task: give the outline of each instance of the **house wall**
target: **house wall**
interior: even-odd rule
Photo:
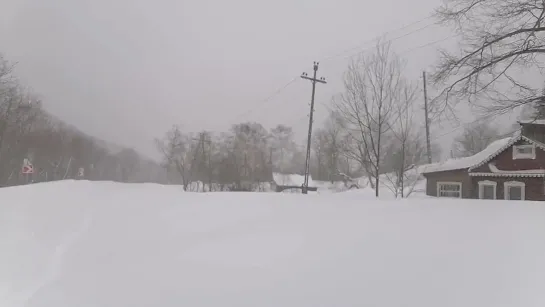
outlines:
[[[501,170],[520,170],[541,169],[545,169],[545,151],[541,150],[540,148],[536,148],[536,159],[518,159],[514,160],[513,157],[512,147],[509,147],[493,159],[487,163],[473,170],[472,172],[490,172],[488,165],[488,163],[494,162],[497,168]],[[523,140],[522,139],[514,145],[529,144]]]
[[[472,194],[472,184],[471,179],[468,174],[467,169],[460,170],[439,172],[424,174],[426,181],[426,194],[430,196],[437,196],[437,182],[458,182],[462,183],[462,198],[470,198]]]
[[[484,180],[497,182],[496,193],[496,199],[505,199],[504,194],[504,183],[507,181],[519,181],[525,183],[525,200],[537,200],[541,201],[545,200],[545,185],[544,178],[540,177],[519,177],[515,178],[509,177],[483,177],[471,176],[471,184],[473,188],[471,192],[471,198],[479,198],[479,191],[478,182]]]

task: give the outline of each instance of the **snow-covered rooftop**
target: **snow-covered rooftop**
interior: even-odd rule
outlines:
[[[541,125],[545,125],[545,119],[526,119],[522,120],[517,121],[522,124],[532,124]]]
[[[493,142],[482,151],[472,156],[455,159],[449,159],[442,162],[425,165],[420,168],[422,174],[435,172],[456,170],[469,168],[480,163],[504,148],[504,147],[508,145],[511,140],[518,137],[519,135],[517,132],[514,136],[506,138],[501,139]]]

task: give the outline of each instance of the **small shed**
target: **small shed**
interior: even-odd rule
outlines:
[[[286,190],[295,189],[302,189],[304,181],[304,176],[297,174],[291,174],[273,173],[273,184],[274,182],[276,192],[281,192]],[[317,188],[314,184],[311,176],[309,174],[308,183],[308,191],[317,191]]]

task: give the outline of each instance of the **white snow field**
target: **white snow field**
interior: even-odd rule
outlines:
[[[123,184],[103,182],[67,181],[0,189],[0,306],[97,307],[171,306],[296,307],[388,306],[431,307],[545,307],[545,204],[536,202],[519,202],[435,199],[422,197],[403,200],[375,200],[366,192],[306,195],[275,193],[183,193],[180,187],[140,184]]]

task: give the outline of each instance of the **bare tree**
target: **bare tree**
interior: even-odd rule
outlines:
[[[396,116],[391,124],[391,133],[393,137],[389,139],[390,141],[389,155],[385,155],[390,158],[389,165],[392,171],[385,174],[386,179],[390,182],[388,186],[395,196],[405,197],[411,194],[418,180],[418,176],[415,171],[413,175],[408,173],[423,161],[426,151],[420,127],[416,123],[415,115],[416,87],[405,83],[402,95],[395,105]]]
[[[519,120],[541,120],[545,119],[545,100],[540,101],[536,101],[526,104],[521,107],[518,117]],[[519,124],[515,122],[512,126],[512,129],[515,130],[519,128]],[[545,93],[545,87],[542,92]]]
[[[294,141],[293,130],[291,127],[284,125],[278,125],[270,131],[270,145],[272,148],[272,160],[274,171],[279,172],[283,172],[285,173],[290,171],[291,166],[290,164],[296,150],[296,145]]]
[[[445,97],[445,106],[450,103],[449,97],[454,96],[481,106],[486,103],[485,111],[492,115],[499,114],[528,103],[539,101],[543,101],[544,95],[539,89],[528,82],[524,82],[517,76],[523,69],[526,75],[532,71],[542,71],[545,52],[545,2],[541,0],[445,0],[443,5],[437,11],[437,16],[442,23],[454,25],[459,37],[462,51],[455,54],[444,51],[434,77],[435,82],[446,82],[447,86],[443,93]]]
[[[327,179],[328,176],[326,164],[325,160],[327,159],[327,136],[325,130],[321,129],[317,129],[313,134],[312,149],[313,154],[311,158],[310,172],[312,176],[315,180],[322,180]]]
[[[489,144],[498,139],[500,136],[498,129],[483,121],[466,126],[462,134],[454,139],[451,152],[452,157],[456,158],[474,155],[484,150]]]
[[[206,192],[206,185],[208,185],[208,192],[212,191],[213,185],[213,172],[214,172],[212,164],[213,156],[212,158],[214,144],[211,133],[207,131],[201,131],[196,138],[192,139],[196,143],[194,161],[195,162],[191,164],[194,170],[193,172],[195,176],[203,185],[202,192]]]
[[[364,55],[351,63],[344,77],[345,92],[334,100],[335,110],[339,116],[348,136],[348,142],[345,147],[347,155],[360,163],[374,182],[373,187],[378,198],[380,185],[379,178],[381,173],[383,152],[385,148],[384,137],[391,129],[391,123],[395,115],[395,106],[401,97],[405,83],[401,73],[403,68],[400,59],[391,52],[389,44],[379,42],[374,53],[370,55]]]
[[[183,188],[187,191],[193,179],[192,176],[192,172],[191,163],[194,156],[193,143],[191,137],[182,133],[178,126],[174,126],[171,130],[167,132],[163,139],[156,140],[157,147],[161,154],[162,154],[164,167],[169,170],[175,170],[181,177]]]
[[[322,180],[328,180],[333,183],[336,179],[341,179],[339,165],[345,161],[341,161],[343,145],[343,131],[338,118],[339,115],[335,112],[330,112],[330,113],[323,127],[317,130],[314,134],[315,141],[313,143],[315,165],[313,168],[317,179]]]

